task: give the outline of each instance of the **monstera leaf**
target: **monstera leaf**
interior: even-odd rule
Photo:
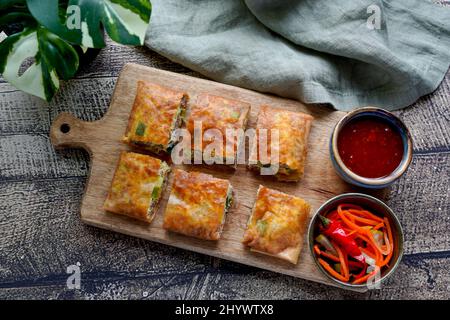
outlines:
[[[115,42],[130,45],[139,45],[143,43],[151,12],[150,0],[10,0],[0,0],[0,32],[5,31],[9,36],[5,39],[0,41],[0,72],[4,78],[18,89],[50,101],[59,87],[59,79],[68,79],[74,76],[78,68],[79,62],[79,52],[85,52],[87,48],[101,48],[106,44],[103,37],[105,30]]]
[[[6,80],[17,88],[46,100],[49,102],[59,87],[59,78],[66,79],[72,78],[78,67],[78,55],[72,46],[54,34],[42,27],[31,28],[27,27],[23,31],[10,36],[0,43],[0,72]],[[26,67],[26,68],[21,75],[21,67]],[[30,65],[26,65],[26,61],[31,61]]]
[[[78,67],[78,55],[73,47],[68,43],[42,26],[39,26],[22,4],[23,1],[14,1],[8,0],[10,6],[8,12],[2,11],[7,4],[2,2],[3,7],[0,7],[0,31],[8,24],[13,24],[17,23],[22,25],[22,30],[9,36],[0,43],[0,72],[7,81],[16,87],[26,92],[37,96],[49,101],[53,96],[59,87],[59,78],[66,79],[72,78]]]
[[[105,46],[105,42],[103,36],[103,29],[107,32],[111,39],[119,43],[129,45],[143,45],[146,30],[149,23],[151,11],[151,5],[149,0],[70,0],[66,1],[50,0],[26,0],[28,8],[36,20],[42,25],[52,32],[72,43],[91,48],[100,48]]]

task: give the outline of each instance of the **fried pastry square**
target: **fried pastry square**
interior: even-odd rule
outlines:
[[[226,214],[232,202],[232,187],[228,180],[216,178],[211,175],[198,172],[188,172],[178,169],[174,171],[172,189],[165,212],[163,226],[165,229],[185,235],[207,240],[218,240],[221,234]]]
[[[267,167],[276,162],[278,163],[278,170],[276,174],[277,179],[281,181],[298,181],[303,176],[307,153],[308,138],[313,118],[313,117],[304,113],[272,108],[264,105],[260,109],[258,116],[256,130],[256,134],[253,140],[249,157],[249,168],[261,171],[262,168]],[[272,130],[277,130],[278,134],[278,145],[272,141]],[[266,150],[261,151],[262,146],[260,141],[265,141],[264,148],[267,144]],[[266,129],[263,136],[262,129]],[[261,154],[268,155],[262,158]]]
[[[225,164],[236,166],[237,153],[243,142],[243,135],[239,135],[239,130],[245,130],[250,109],[250,104],[238,100],[234,100],[208,94],[202,94],[197,97],[196,103],[191,107],[187,122],[187,126],[192,138],[192,158],[197,154],[202,154],[204,161],[207,156],[212,163]],[[221,143],[211,144],[220,137],[222,138]],[[200,139],[195,140],[195,135],[199,135]],[[233,134],[229,134],[227,139],[227,129]],[[201,123],[201,128],[195,125]],[[196,130],[197,127],[202,130]]]
[[[157,209],[170,167],[165,162],[147,155],[123,151],[120,156],[120,159],[113,178],[108,196],[104,204],[104,209],[110,212],[123,215],[150,223],[153,219]]]
[[[158,154],[164,152],[169,152],[176,142],[177,138],[174,134],[175,130],[181,125],[189,97],[187,93],[173,90],[162,86],[147,82],[142,81],[138,81],[137,88],[137,92],[125,135],[123,141],[131,145],[140,147]]]
[[[286,194],[279,191],[260,186],[257,193],[257,198],[251,215],[247,224],[247,229],[244,236],[243,243],[251,248],[251,251],[262,253],[285,260],[293,264],[297,264],[303,243],[307,220],[309,216],[310,206],[306,201],[298,197]]]

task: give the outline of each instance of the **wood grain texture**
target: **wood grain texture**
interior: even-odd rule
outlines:
[[[405,123],[411,129],[411,133],[414,143],[416,153],[437,152],[444,152],[450,150],[450,132],[449,128],[450,122],[449,102],[450,88],[450,73],[447,73],[441,85],[433,94],[423,97],[410,107],[395,112]]]
[[[88,163],[89,158],[85,153],[74,150],[69,150],[64,153],[59,152],[54,152],[53,148],[49,142],[49,137],[42,135],[14,135],[10,136],[0,136],[0,152],[4,154],[9,154],[12,156],[0,158],[0,180],[19,179],[35,179],[49,177],[65,176],[69,177],[74,176],[85,176],[88,172],[86,163]]]
[[[36,299],[40,297],[46,297],[50,299],[121,299],[151,300],[156,299],[271,299],[329,299],[436,299],[446,300],[450,299],[450,289],[447,280],[450,275],[449,269],[443,267],[449,260],[445,258],[417,259],[408,256],[398,269],[400,275],[389,279],[381,290],[372,290],[365,293],[356,293],[270,272],[251,270],[239,271],[235,269],[227,269],[227,266],[220,266],[220,270],[210,269],[200,273],[169,274],[165,273],[145,276],[128,272],[124,273],[114,273],[94,274],[87,272],[82,273],[82,285],[80,290],[70,290],[65,287],[66,274],[60,274],[38,279],[34,285],[30,282],[18,284],[14,287],[0,286],[0,299]]]
[[[78,299],[124,299],[231,298],[354,299],[449,299],[448,274],[450,259],[450,235],[447,230],[450,217],[448,154],[450,150],[450,72],[435,93],[422,98],[410,107],[396,112],[410,128],[415,142],[414,160],[408,173],[391,188],[388,203],[399,215],[405,231],[405,256],[397,271],[381,290],[359,294],[269,272],[136,238],[87,226],[80,221],[78,214],[89,165],[89,155],[77,150],[55,150],[51,147],[48,135],[51,122],[62,111],[68,112],[83,120],[90,121],[100,119],[107,110],[117,75],[125,62],[133,62],[190,75],[199,75],[148,50],[109,44],[92,63],[82,68],[76,78],[66,83],[52,102],[48,104],[15,89],[0,79],[0,298],[32,299],[43,298]],[[67,277],[66,266],[81,261],[82,277],[82,290],[68,290],[65,285]]]
[[[403,178],[402,183],[395,184],[392,189],[389,204],[394,208],[399,218],[403,228],[407,231],[405,235],[405,253],[412,253],[446,251],[450,251],[450,243],[448,233],[450,229],[450,152],[441,152],[443,153],[425,154],[416,155],[407,174]]]
[[[283,261],[251,252],[241,243],[247,220],[250,215],[258,187],[261,184],[304,198],[311,204],[312,213],[325,201],[332,196],[353,190],[336,175],[328,156],[328,142],[332,127],[343,116],[343,112],[330,112],[321,108],[312,109],[298,102],[262,94],[206,80],[193,78],[134,64],[126,64],[119,77],[107,113],[99,120],[92,122],[84,122],[64,112],[56,118],[50,132],[51,141],[57,148],[72,147],[85,149],[90,154],[91,164],[89,179],[81,207],[81,219],[91,225],[198,252],[229,260],[324,283],[332,284],[318,269],[314,263],[306,241],[304,241],[303,249],[297,267]],[[260,105],[267,104],[281,108],[306,112],[314,116],[304,177],[300,183],[286,183],[275,181],[274,177],[264,177],[256,175],[244,166],[238,166],[237,170],[222,170],[209,166],[183,166],[188,170],[200,170],[231,181],[234,191],[235,204],[227,215],[225,226],[220,240],[216,242],[203,241],[166,232],[162,227],[163,215],[169,192],[163,193],[163,200],[154,220],[150,225],[105,212],[102,208],[109,189],[120,152],[129,148],[121,142],[126,127],[136,92],[137,80],[143,80],[162,85],[167,85],[176,90],[186,90],[194,101],[196,95],[206,92],[216,95],[248,102],[252,105],[249,120],[249,127],[254,127]],[[69,133],[63,133],[60,129],[63,124],[67,124],[71,127]]]
[[[98,275],[114,275],[118,278],[130,275],[130,277],[153,276],[164,273],[173,275],[205,271],[211,259],[202,255],[193,255],[186,251],[173,248],[87,226],[80,222],[79,213],[85,182],[82,176],[62,179],[36,179],[32,181],[0,182],[0,228],[1,232],[0,243],[0,287],[10,284],[17,284],[25,282],[41,283],[64,274],[67,266],[80,262],[85,274]],[[174,257],[170,259],[165,258],[168,254]],[[30,228],[29,221],[35,221]]]

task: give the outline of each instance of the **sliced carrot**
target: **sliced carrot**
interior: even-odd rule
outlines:
[[[345,203],[340,205],[344,208],[347,208],[357,210],[363,210],[363,208],[357,205]]]
[[[384,218],[384,221],[386,225],[386,227],[388,234],[388,238],[390,242],[392,247],[393,247],[394,243],[393,238],[392,230],[390,226],[389,220],[386,218]]]
[[[339,280],[344,282],[348,282],[348,279],[347,279],[337,272],[324,260],[320,258],[318,260],[321,265],[334,277]]]
[[[341,249],[336,243],[332,242],[333,247],[334,247],[338,254],[340,263],[341,265],[341,275],[345,277],[347,279],[349,279],[349,271],[348,266],[345,260],[344,254]]]
[[[386,257],[385,259],[380,262],[379,266],[382,267],[388,265],[388,264],[390,261],[392,257],[393,253],[393,251],[391,251]]]
[[[358,237],[364,241],[370,246],[373,251],[375,255],[375,260],[377,265],[381,262],[382,258],[381,254],[380,253],[377,249],[374,243],[371,242],[368,238],[363,235],[359,234],[357,234],[357,238]]]
[[[392,249],[392,246],[390,241],[389,240],[388,236],[386,232],[384,232],[384,243],[385,243],[382,247],[382,249],[388,252],[388,254],[391,253]]]
[[[347,235],[353,234],[357,232],[357,230],[349,228],[344,227],[343,230],[345,231]]]
[[[349,209],[350,213],[357,214],[355,215],[360,215],[371,219],[374,220],[381,222],[383,222],[383,218],[377,216],[366,210],[361,210]]]
[[[384,249],[378,245],[378,244],[375,240],[372,233],[369,231],[367,231],[366,234],[368,238],[375,246],[378,251],[383,255],[388,255],[390,252],[390,248]]]
[[[321,251],[321,256],[325,257],[335,262],[340,262],[339,257],[333,255],[333,254],[323,251]]]
[[[377,274],[377,270],[375,270],[370,273],[360,278],[359,278],[352,282],[354,284],[360,284],[366,282],[367,282],[368,279],[376,275]]]
[[[323,257],[328,259],[334,262],[340,262],[339,257],[336,256],[325,251],[321,251],[320,255]],[[358,261],[354,261],[348,260],[348,265],[350,270],[350,267],[359,269],[363,268],[363,264],[362,263]]]
[[[369,245],[370,246],[368,246],[364,248],[363,248],[369,255],[375,259],[377,251]],[[361,247],[360,248],[361,250]]]
[[[348,227],[352,229],[357,229],[355,230],[361,231],[363,230],[362,227],[361,227],[357,225],[351,221],[345,216],[341,207],[342,206],[338,206],[338,214],[339,216]]]
[[[315,252],[316,252],[317,255],[320,255],[321,254],[321,250],[320,250],[318,245],[317,244],[313,246],[315,247],[313,247]]]
[[[384,219],[385,222],[389,240],[391,245],[391,250],[390,252],[382,262],[381,261],[380,267],[386,266],[390,261],[392,257],[394,249],[393,235],[392,232],[389,222],[387,218]]]
[[[359,222],[363,223],[367,225],[375,226],[376,225],[379,223],[378,221],[366,218],[363,218],[356,215],[354,215],[347,210],[344,210],[343,212],[347,217],[352,218],[352,221],[355,222]]]
[[[376,254],[375,254],[372,252],[371,252],[365,248],[360,248],[361,251],[371,258],[375,260],[376,260]]]
[[[346,272],[348,273],[346,275],[349,279],[350,277],[350,268],[348,259],[348,255],[347,253],[343,251],[344,256],[344,260],[346,268]]]
[[[336,209],[330,212],[328,216],[332,217],[332,219],[342,224],[343,229],[348,236],[352,236],[357,239],[361,252],[375,261],[375,266],[376,270],[353,281],[354,284],[363,283],[381,271],[381,267],[388,265],[392,258],[394,249],[394,241],[391,227],[387,218],[378,216],[359,206],[350,204],[339,204]],[[321,250],[319,246],[314,246],[314,251],[320,256],[319,261],[321,264],[332,276],[341,281],[348,282],[350,278],[350,267],[353,273],[355,269],[359,269],[361,273],[366,264],[349,259],[347,252],[343,251],[335,242],[331,242],[336,249],[337,255],[332,254]],[[372,230],[378,230],[383,232],[384,244],[376,241]],[[341,267],[340,272],[337,272],[327,261],[339,263]]]
[[[384,222],[380,222],[380,223],[374,226],[373,228],[374,230],[378,230],[383,227],[384,227]]]

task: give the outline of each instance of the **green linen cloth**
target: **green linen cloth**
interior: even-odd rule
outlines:
[[[392,110],[407,106],[422,96],[435,90],[445,75],[450,65],[450,6],[443,1],[439,4],[424,0],[294,0],[290,1],[274,0],[152,0],[153,12],[146,39],[146,45],[157,52],[214,80],[259,91],[297,99],[307,103],[330,103],[338,110],[348,110],[367,105],[377,106]]]

